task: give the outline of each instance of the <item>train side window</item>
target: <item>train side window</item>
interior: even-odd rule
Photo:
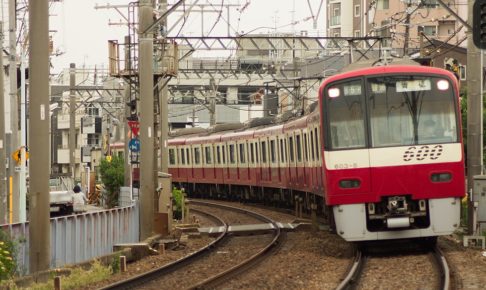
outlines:
[[[275,140],[270,140],[270,159],[272,163],[275,163],[276,162],[275,145]]]
[[[305,132],[303,135],[304,144],[303,149],[304,147],[304,159],[305,161],[309,161],[308,146],[307,132],[306,134]]]
[[[265,163],[267,162],[266,149],[266,141],[262,141],[261,144],[261,152],[262,162]]]
[[[280,158],[281,162],[284,162],[282,163],[286,162],[284,158],[284,140],[282,139],[280,139]]]
[[[250,143],[250,160],[251,164],[254,164],[255,162],[254,148],[254,144],[252,143]]]
[[[201,162],[201,154],[200,150],[201,151],[199,146],[197,144],[197,147],[194,147],[194,163],[195,165],[199,165]]]
[[[221,152],[220,148],[221,149],[219,145],[216,147],[217,163],[220,164],[221,164]]]
[[[230,144],[229,147],[229,161],[231,164],[235,164],[236,163],[235,152],[235,147],[234,149],[235,145],[234,144]]]
[[[212,146],[205,146],[205,154],[206,164],[212,164],[211,147]]]
[[[288,150],[287,143],[287,139],[285,139],[284,142],[284,148],[285,146],[284,151],[284,158],[286,161],[287,163],[287,161],[289,157],[288,158],[288,153],[287,148]]]
[[[289,150],[290,158],[290,162],[294,162],[294,144],[293,137],[289,137]]]
[[[299,134],[300,135],[296,135],[296,142],[297,160],[298,162],[302,162],[302,144],[301,135]]]
[[[192,164],[192,161],[190,153],[190,148],[186,148],[186,154],[187,160],[187,164],[190,165]]]
[[[180,152],[180,163],[181,165],[185,165],[185,153],[184,148],[181,148],[179,152]]]
[[[226,164],[226,147],[224,144],[222,147],[222,163],[225,164]]]
[[[240,157],[239,159],[241,164],[247,163],[246,162],[246,157],[245,159],[246,155],[245,145],[244,143],[240,143],[239,146],[239,157]]]
[[[316,156],[316,160],[319,161],[320,159],[320,155],[319,151],[320,152],[319,140],[318,131],[316,127],[315,129],[314,136],[315,140]]]
[[[314,144],[314,137],[313,130],[311,130],[310,133],[310,142],[311,156],[311,160],[314,161],[315,161],[315,157]]]
[[[259,163],[259,149],[258,142],[259,141],[255,142],[255,157],[256,163]]]
[[[174,149],[169,149],[169,164],[171,165],[175,165],[176,162],[175,153]]]

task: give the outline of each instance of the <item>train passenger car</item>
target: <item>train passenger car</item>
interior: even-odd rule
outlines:
[[[463,147],[461,134],[458,83],[454,75],[447,71],[431,67],[390,65],[362,69],[339,74],[325,80],[320,89],[321,128],[323,145],[323,166],[325,186],[325,201],[333,210],[337,233],[348,241],[376,240],[421,237],[433,237],[450,234],[459,226],[461,198],[465,193],[464,162]]]

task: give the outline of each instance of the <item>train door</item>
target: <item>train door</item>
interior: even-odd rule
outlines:
[[[284,188],[286,188],[287,178],[286,173],[287,169],[286,152],[285,148],[286,148],[284,145],[286,140],[285,135],[280,135],[280,138],[276,139],[278,140],[279,152],[279,172],[281,183]]]
[[[203,174],[203,178],[204,178],[208,181],[214,181],[214,163],[212,151],[212,144],[208,144],[210,145],[204,145],[203,147],[204,157]]]
[[[228,149],[228,160],[229,166],[228,164],[229,170],[229,179],[231,180],[231,184],[237,182],[238,178],[237,165],[238,167],[237,160],[237,155],[236,142],[232,141],[227,143]]]
[[[295,154],[295,137],[294,132],[289,132],[288,138],[289,168],[289,183],[292,188],[295,188],[297,179],[296,157]]]
[[[302,130],[302,141],[303,157],[303,161],[304,175],[305,179],[304,180],[304,184],[307,189],[307,191],[311,191],[310,185],[311,183],[311,168],[312,168],[309,163],[310,162],[309,157],[308,131],[307,128]]]
[[[238,183],[246,183],[248,180],[248,170],[247,155],[247,151],[246,140],[242,140],[244,141],[240,141],[237,143],[238,161],[238,178],[237,176]]]
[[[269,164],[270,162],[269,171],[269,180],[270,180],[272,184],[276,184],[280,185],[280,179],[278,167],[277,143],[277,138],[273,136],[272,135],[269,139]]]
[[[249,172],[249,184],[252,185],[256,185],[256,171],[255,152],[255,145],[253,139],[251,139],[248,144]]]
[[[214,152],[215,160],[215,173],[214,171],[216,183],[220,183],[219,184],[223,183],[223,175],[222,162],[221,147],[222,147],[221,143],[215,143],[214,146],[215,154]]]
[[[269,168],[268,151],[268,137],[264,137],[260,139],[260,148],[262,175],[262,181],[267,184],[270,180]]]
[[[222,167],[223,175],[223,179],[225,184],[229,184],[229,167],[227,149],[227,142],[223,142],[221,146]]]
[[[177,148],[173,146],[169,146],[168,149],[169,158],[168,170],[171,175],[173,180],[178,180],[179,176],[178,164],[177,159]]]
[[[203,173],[202,154],[201,145],[199,144],[195,144],[192,146],[193,150],[193,162],[194,174],[194,178],[199,181],[203,181],[204,178]]]
[[[186,150],[187,164],[187,171],[188,181],[194,182],[194,172],[192,156],[192,149],[190,145],[189,145],[184,149]]]
[[[314,128],[314,145],[316,153],[316,161],[315,159],[316,167],[316,175],[318,187],[318,191],[320,192],[324,192],[324,188],[323,184],[324,180],[325,177],[323,167],[324,169],[324,160],[321,149],[320,140],[323,140],[320,136],[321,132],[318,126],[317,126],[315,127]]]
[[[308,140],[309,148],[309,154],[311,173],[311,187],[313,192],[317,192],[318,185],[317,174],[318,174],[316,166],[316,154],[314,144],[314,127],[311,127],[308,133],[309,141]]]

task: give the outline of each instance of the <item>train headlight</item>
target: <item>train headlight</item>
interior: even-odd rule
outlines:
[[[333,87],[334,88],[329,88],[328,91],[328,96],[331,98],[335,98],[340,96],[340,92],[339,88]]]
[[[451,181],[452,177],[451,173],[435,173],[431,175],[431,181],[434,182],[447,182]]]
[[[437,82],[437,86],[438,90],[444,91],[449,89],[449,82],[445,80],[440,80]]]
[[[340,180],[339,183],[340,188],[346,189],[355,188],[359,188],[361,183],[360,180],[354,179],[350,179],[346,180]]]

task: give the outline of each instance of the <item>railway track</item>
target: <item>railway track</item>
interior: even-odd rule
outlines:
[[[339,290],[344,290],[366,288],[371,285],[363,286],[363,278],[365,275],[368,262],[369,263],[374,259],[383,259],[364,252],[357,248],[355,252],[355,257],[345,277],[336,289]],[[434,286],[430,289],[435,289],[448,290],[450,287],[450,271],[446,260],[439,248],[436,246],[433,248],[429,248],[427,252],[423,254],[413,254],[408,257],[412,259],[420,259],[420,256],[429,255],[433,256],[432,260],[435,261],[435,268],[438,272],[437,276],[439,280],[437,283],[438,287]],[[390,282],[382,279],[375,279],[383,284]],[[411,282],[405,279],[399,283],[404,283]],[[399,274],[394,277],[404,277]],[[381,286],[383,285],[372,285],[375,287]],[[407,271],[400,267],[399,268],[405,272]],[[423,285],[420,288],[426,287],[428,285]],[[405,286],[409,284],[401,284]]]
[[[190,267],[198,268],[197,264],[218,256],[221,253],[227,253],[232,241],[232,237],[228,232],[229,223],[219,217],[204,210],[191,208],[191,211],[196,211],[200,214],[204,214],[214,220],[224,228],[223,232],[219,235],[217,239],[202,249],[192,254],[174,262],[146,273],[107,286],[100,289],[160,289],[161,285],[169,286],[163,280],[169,276],[177,276],[180,280],[185,280]],[[260,247],[257,252],[244,259],[240,262],[210,276],[204,275],[204,279],[201,279],[196,282],[189,285],[184,285],[183,281],[178,286],[178,288],[193,289],[212,288],[245,271],[261,261],[277,247],[281,243],[284,236],[275,222],[260,214],[247,210],[229,206],[199,201],[194,201],[193,204],[206,207],[215,207],[236,212],[273,225],[272,236],[269,242],[264,246]],[[194,276],[197,276],[197,270],[193,270]],[[182,273],[175,275],[180,271],[186,271],[186,273]]]

